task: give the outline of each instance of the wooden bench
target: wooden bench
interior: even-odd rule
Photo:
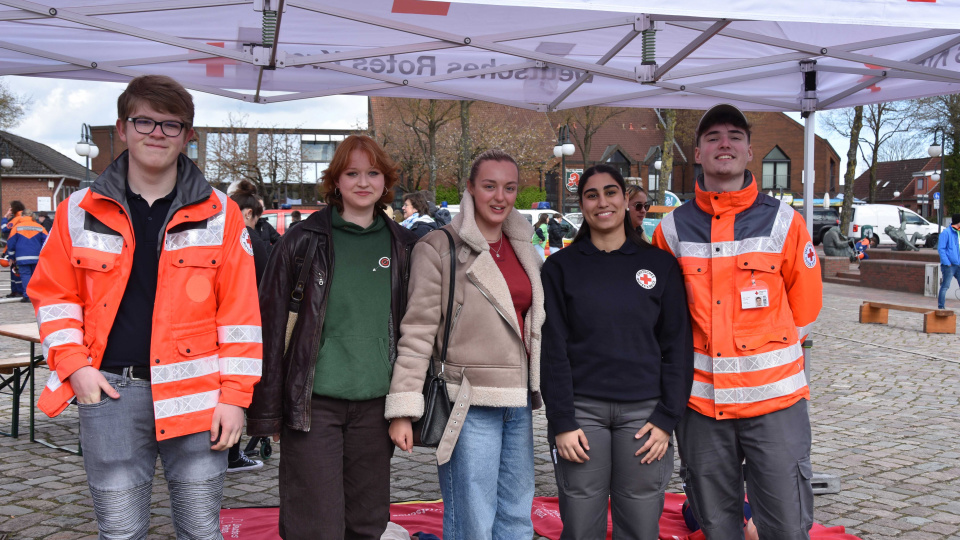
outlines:
[[[956,334],[956,313],[951,310],[944,310],[884,303],[866,301],[861,305],[859,319],[860,323],[870,323],[887,324],[889,310],[919,313],[924,314],[924,323],[923,332],[928,333],[937,333]]]
[[[12,391],[12,430],[8,433],[0,431],[0,435],[5,435],[17,438],[19,433],[19,412],[20,398],[29,381],[28,372],[31,360],[29,356],[21,356],[12,358],[0,359],[0,390],[10,387]]]

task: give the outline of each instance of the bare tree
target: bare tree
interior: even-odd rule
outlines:
[[[666,180],[664,184],[673,188],[671,184],[674,158],[674,146],[677,123],[677,114],[675,109],[662,109],[661,113],[664,123],[664,137],[663,150],[661,160],[661,169]]]
[[[891,139],[899,134],[911,132],[916,122],[915,110],[911,102],[901,101],[897,102],[882,103],[864,106],[862,112],[863,129],[859,130],[858,145],[860,155],[869,163],[870,179],[868,197],[870,204],[875,202],[877,188],[876,165],[880,160],[880,152]],[[830,129],[844,137],[849,137],[856,114],[855,109],[842,109],[823,116],[824,122]]]
[[[879,162],[898,161],[921,158],[927,156],[927,145],[922,133],[912,132],[906,133],[898,133],[889,139],[885,145],[879,151]]]
[[[916,110],[923,132],[932,138],[934,131],[938,131],[941,135],[938,141],[943,143],[942,172],[943,210],[945,216],[949,212],[956,212],[960,211],[960,145],[960,95],[953,94],[919,99],[915,102]]]
[[[246,178],[255,184],[268,207],[273,200],[288,197],[292,185],[296,186],[300,196],[306,202],[316,201],[315,188],[303,186],[304,178],[300,136],[283,129],[247,126],[246,117],[231,114],[228,118],[228,124],[223,130],[206,132],[206,152],[203,171],[209,182],[226,183]]]
[[[470,124],[470,108],[474,101],[464,100],[460,102],[460,124],[459,157],[459,166],[457,184],[458,190],[461,194],[466,187],[466,183],[469,177],[472,158],[472,146]]]
[[[860,134],[863,124],[863,106],[858,106],[853,109],[853,113],[850,119],[850,128],[847,134],[849,145],[847,153],[847,167],[844,178],[844,198],[841,213],[841,223],[840,227],[842,234],[848,231],[852,216],[852,206],[854,199],[854,181],[856,177],[857,157],[858,148],[860,144]]]
[[[6,129],[17,125],[25,114],[29,104],[29,99],[19,95],[10,90],[4,82],[0,79],[0,128]]]
[[[435,192],[437,181],[437,172],[439,167],[438,158],[437,136],[441,128],[452,121],[456,117],[451,113],[460,106],[454,101],[407,99],[391,99],[389,103],[394,107],[399,114],[401,122],[413,132],[416,141],[426,159],[429,178],[427,189]]]

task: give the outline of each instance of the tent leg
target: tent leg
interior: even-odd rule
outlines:
[[[805,120],[804,135],[804,183],[803,188],[804,210],[804,218],[808,232],[812,239],[814,186],[815,180],[814,159],[816,112],[811,110]]]

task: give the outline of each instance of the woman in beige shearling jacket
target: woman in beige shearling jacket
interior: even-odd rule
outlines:
[[[448,540],[530,538],[533,532],[530,513],[534,488],[532,410],[541,406],[539,375],[540,329],[545,318],[540,273],[541,260],[530,242],[534,229],[513,207],[518,187],[518,170],[511,156],[497,150],[483,153],[474,164],[467,190],[461,202],[461,211],[446,228],[454,236],[456,259],[456,280],[449,345],[443,373],[455,410],[437,452],[439,478],[445,506],[443,537]],[[427,234],[413,249],[407,310],[401,325],[401,336],[385,416],[393,420],[390,430],[392,439],[403,451],[412,448],[411,420],[422,416],[424,409],[422,390],[429,362],[440,357],[449,290],[450,250],[447,236],[440,230]]]

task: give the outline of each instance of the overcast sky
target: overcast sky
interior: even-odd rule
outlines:
[[[84,163],[74,150],[83,123],[93,126],[111,124],[116,121],[116,99],[126,85],[118,83],[92,82],[30,77],[7,76],[0,77],[13,92],[30,97],[31,103],[27,114],[21,123],[10,131],[16,134],[51,146],[74,160]],[[191,91],[194,97],[196,108],[195,124],[199,126],[227,126],[229,114],[246,114],[248,125],[329,129],[341,129],[366,128],[367,112],[366,98],[361,96],[337,96],[263,105],[256,105],[214,95]],[[841,158],[840,172],[845,170],[847,141],[820,128],[816,133],[827,137]],[[791,117],[802,123],[799,113],[788,113]],[[866,169],[861,162],[857,169]]]

